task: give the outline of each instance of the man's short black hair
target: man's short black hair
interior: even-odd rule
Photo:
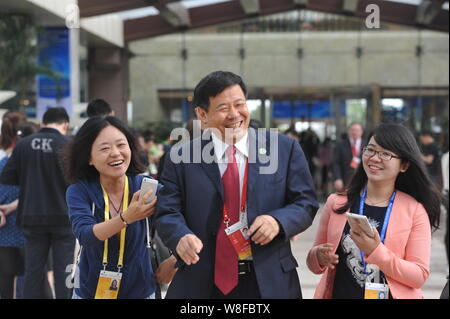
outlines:
[[[54,108],[50,108],[44,113],[42,121],[44,125],[51,124],[61,124],[65,123],[70,122],[69,116],[67,113],[66,109],[63,107],[52,107]]]
[[[108,102],[105,101],[105,100],[97,98],[89,102],[86,112],[89,118],[96,116],[106,116],[111,115],[112,111],[112,109]]]
[[[217,95],[229,87],[236,85],[240,86],[245,96],[247,96],[247,89],[245,84],[240,76],[235,74],[231,72],[223,71],[216,71],[209,74],[202,79],[197,85],[194,90],[194,95],[193,99],[194,107],[200,107],[207,111],[209,107],[209,98]]]
[[[153,131],[149,130],[151,129],[146,129],[146,130],[142,132],[142,137],[143,137],[145,142],[150,142],[148,141],[154,140],[154,135]]]

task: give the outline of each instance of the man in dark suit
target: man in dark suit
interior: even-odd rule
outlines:
[[[301,298],[301,290],[296,269],[298,265],[291,251],[290,238],[306,230],[312,223],[318,207],[308,166],[299,144],[291,138],[267,130],[257,131],[249,127],[250,116],[246,103],[246,88],[241,78],[233,73],[218,71],[210,74],[201,80],[194,90],[194,103],[203,127],[207,127],[202,137],[174,148],[166,159],[164,172],[160,180],[164,186],[159,193],[157,211],[155,218],[156,227],[165,244],[176,254],[179,268],[167,292],[166,298]]]
[[[350,123],[348,130],[348,137],[337,144],[334,151],[333,162],[333,168],[334,186],[337,191],[343,191],[345,186],[349,181],[355,170],[359,165],[363,147],[367,144],[363,136],[363,128],[361,124],[357,122]]]

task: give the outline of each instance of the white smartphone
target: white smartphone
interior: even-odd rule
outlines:
[[[145,203],[147,204],[154,200],[156,193],[158,184],[158,180],[153,179],[149,178],[145,178],[142,180],[141,187],[141,191],[139,195],[139,201],[147,192],[152,191],[153,191],[151,196],[147,199]]]
[[[346,214],[349,225],[353,228],[355,224],[358,224],[364,231],[368,236],[372,238],[374,237],[374,233],[372,228],[366,216],[357,214],[349,213],[347,212]]]

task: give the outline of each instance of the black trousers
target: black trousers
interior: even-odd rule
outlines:
[[[22,230],[26,238],[25,255],[25,276],[24,299],[44,299],[49,297],[46,291],[46,266],[50,248],[52,249],[53,257],[53,266],[55,281],[55,294],[57,299],[70,299],[72,290],[65,284],[69,274],[67,266],[73,264],[74,258],[75,239],[70,227],[27,228]]]
[[[214,285],[213,290],[211,295],[211,299],[261,299],[261,297],[258,286],[256,276],[252,262],[250,265],[251,270],[249,273],[238,275],[238,284],[229,294],[225,295]]]
[[[0,299],[12,299],[14,291],[14,280],[16,276],[22,276],[24,273],[24,249],[16,247],[0,247]]]

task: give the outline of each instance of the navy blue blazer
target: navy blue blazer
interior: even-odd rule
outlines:
[[[298,265],[292,253],[290,241],[291,237],[306,230],[312,223],[318,208],[312,180],[304,154],[297,142],[286,136],[268,131],[258,132],[249,128],[249,138],[248,213],[248,224],[251,225],[258,215],[268,214],[276,218],[281,226],[280,234],[271,242],[263,247],[252,242],[252,249],[255,272],[260,292],[262,298],[301,298],[301,289],[296,269]],[[224,200],[223,186],[218,164],[205,162],[203,157],[200,161],[198,152],[193,152],[194,146],[201,147],[202,153],[212,154],[214,150],[211,139],[203,140],[199,139],[172,149],[174,155],[188,154],[194,163],[174,163],[170,156],[166,156],[164,171],[160,181],[164,186],[159,193],[155,218],[156,229],[164,242],[174,253],[180,239],[187,234],[195,234],[203,243],[203,248],[199,255],[200,259],[196,264],[188,266],[184,264],[178,270],[167,292],[166,298],[210,298],[214,283],[214,268],[216,235],[223,217],[222,212]],[[279,165],[272,174],[263,174],[263,169],[272,170],[275,164]]]
[[[69,186],[66,194],[68,209],[73,232],[83,248],[78,266],[79,279],[76,283],[75,293],[83,299],[94,299],[100,272],[103,268],[102,261],[103,257],[104,241],[99,240],[92,231],[95,225],[104,221],[104,204],[103,194],[100,183],[92,181],[83,181]],[[145,299],[155,292],[156,284],[148,251],[146,247],[146,227],[145,220],[141,220],[128,225],[126,235],[124,256],[123,277],[118,298],[135,299]],[[119,252],[120,241],[117,236],[112,236],[108,242],[108,265],[106,270],[116,272]],[[130,189],[129,196],[129,202],[136,191],[140,189],[142,179],[149,176],[136,175],[138,176],[128,177]],[[94,214],[92,212],[92,204],[96,204]]]

